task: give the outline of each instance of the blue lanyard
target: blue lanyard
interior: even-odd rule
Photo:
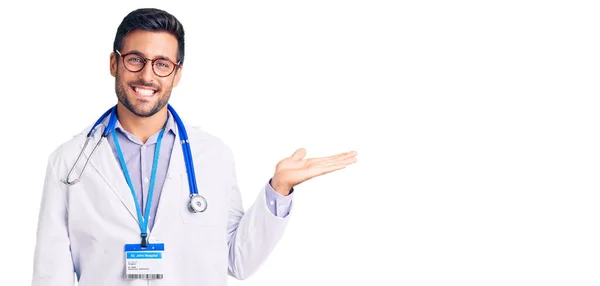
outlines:
[[[146,247],[147,241],[147,237],[148,217],[150,212],[155,181],[159,155],[160,151],[164,128],[159,134],[156,145],[150,182],[146,206],[144,214],[142,216],[141,208],[136,197],[135,191],[125,162],[124,157],[119,144],[116,134],[115,130],[113,128],[112,134],[118,156],[119,160],[125,176],[128,185],[131,191],[135,204],[140,227],[142,241],[141,244],[142,247]]]

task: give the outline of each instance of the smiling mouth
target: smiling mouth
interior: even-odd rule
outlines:
[[[157,90],[151,88],[137,87],[131,86],[131,87],[138,96],[145,97],[150,97],[154,95],[157,91]]]

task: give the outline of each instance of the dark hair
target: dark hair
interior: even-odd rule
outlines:
[[[128,33],[134,30],[140,30],[160,32],[168,32],[176,38],[178,42],[178,49],[177,60],[183,65],[184,55],[184,31],[183,26],[176,17],[167,12],[166,11],[154,8],[142,8],[130,12],[122,21],[117,30],[113,46],[113,50],[119,50],[123,47],[123,42]]]

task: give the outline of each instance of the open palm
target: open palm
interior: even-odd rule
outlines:
[[[279,186],[284,189],[290,189],[299,184],[312,178],[345,168],[347,166],[356,162],[357,151],[346,152],[331,156],[305,159],[306,151],[303,147],[294,152],[291,156],[280,161],[276,166],[275,174],[272,181],[274,186]]]

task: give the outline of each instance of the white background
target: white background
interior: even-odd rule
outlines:
[[[1,285],[30,285],[38,209],[47,157],[60,144],[96,120],[115,101],[114,80],[109,73],[109,55],[118,24],[131,9],[150,6],[165,9],[180,18],[187,32],[185,68],[180,86],[175,89],[171,102],[187,123],[196,124],[224,140],[234,151],[244,202],[247,208],[273,171],[276,163],[300,147],[306,147],[309,157],[327,156],[350,150],[358,150],[358,162],[341,171],[313,179],[297,187],[294,215],[280,244],[257,273],[245,281],[230,280],[230,285],[573,285],[600,285],[600,104],[599,95],[600,11],[593,1],[227,1],[193,2],[141,1],[89,3],[52,1],[13,1],[10,8],[2,4],[1,78],[2,96],[0,239],[2,250]]]

